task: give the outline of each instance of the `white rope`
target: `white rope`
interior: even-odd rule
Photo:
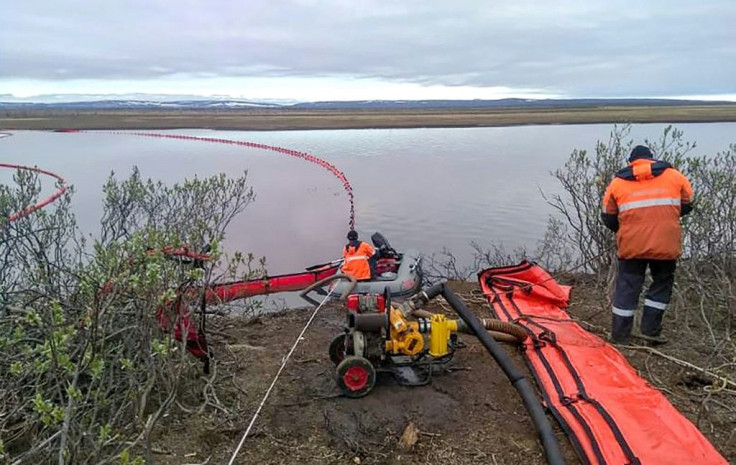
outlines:
[[[246,430],[232,456],[227,465],[233,465],[236,458],[243,445],[245,440],[254,424],[259,414],[275,385],[280,375],[287,364],[288,360],[295,350],[298,344],[320,309],[328,299],[332,293],[332,288],[330,291],[320,304],[316,308],[294,343],[289,352],[283,359],[282,364],[275,376],[270,386],[266,392],[258,408],[252,418]]]

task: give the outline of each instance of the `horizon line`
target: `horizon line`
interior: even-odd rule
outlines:
[[[281,102],[285,104],[312,103],[389,102],[455,101],[460,102],[486,101],[490,102],[508,100],[535,101],[606,100],[658,100],[681,101],[726,102],[736,103],[736,94],[693,95],[679,96],[644,96],[590,97],[541,97],[537,98],[528,96],[518,97],[513,96],[493,98],[424,98],[380,99],[380,98],[324,100],[323,99],[311,100],[280,98],[255,98],[221,95],[171,94],[141,93],[105,94],[61,93],[59,94],[41,94],[25,97],[17,97],[13,94],[0,94],[0,103],[38,103],[42,104],[65,103],[80,103],[84,102],[145,100],[158,101],[186,101],[209,100],[236,101],[260,103],[274,103]],[[55,98],[52,102],[34,101],[34,99],[48,99]],[[81,96],[82,100],[66,100],[67,99]]]

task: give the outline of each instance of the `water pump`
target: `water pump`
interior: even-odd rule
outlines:
[[[346,397],[357,398],[368,394],[374,387],[378,372],[389,372],[400,384],[414,386],[427,384],[431,379],[434,368],[452,360],[455,351],[465,346],[459,341],[458,333],[472,333],[463,320],[447,318],[444,314],[427,312],[419,308],[430,299],[423,293],[417,294],[408,301],[393,305],[387,292],[382,295],[352,295],[348,297],[346,323],[342,334],[335,337],[329,347],[330,360],[336,365],[336,378],[339,389]],[[527,335],[521,327],[497,320],[483,319],[483,326],[500,334],[507,341],[521,342]]]

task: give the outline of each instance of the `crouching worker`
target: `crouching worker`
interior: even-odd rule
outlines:
[[[686,177],[666,162],[654,160],[651,150],[644,146],[636,146],[630,154],[628,166],[618,171],[604,194],[602,219],[605,225],[616,233],[616,242],[619,260],[613,299],[611,339],[617,343],[627,343],[631,334],[636,310],[644,283],[646,270],[649,268],[653,281],[646,294],[640,328],[642,338],[655,343],[667,342],[661,335],[663,316],[672,294],[676,264],[682,250],[680,217],[691,212],[692,189]]]
[[[342,273],[353,277],[357,280],[370,280],[372,277],[372,272],[373,266],[372,261],[375,254],[375,249],[370,244],[358,240],[358,234],[355,230],[351,230],[347,235],[348,243],[343,250],[343,265],[341,269]]]

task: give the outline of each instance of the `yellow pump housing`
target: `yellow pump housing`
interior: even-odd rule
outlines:
[[[402,354],[412,356],[421,352],[424,347],[424,339],[422,335],[419,331],[418,323],[406,320],[400,310],[392,307],[389,313],[390,333],[390,337],[385,344],[385,350],[390,353],[395,354]]]
[[[420,330],[419,323],[415,321],[410,321],[406,319],[403,312],[399,309],[392,307],[389,311],[390,336],[385,343],[385,351],[392,354],[400,354],[413,356],[421,352],[425,346],[424,336],[420,333],[427,330]],[[452,334],[458,331],[459,327],[458,320],[447,319],[444,314],[434,314],[429,321],[429,355],[435,359],[449,354],[449,342]]]
[[[458,331],[458,325],[457,320],[449,320],[442,314],[434,314],[431,318],[430,322],[431,326],[430,333],[430,342],[429,355],[435,358],[438,358],[447,355],[449,352],[448,347],[451,334]]]

